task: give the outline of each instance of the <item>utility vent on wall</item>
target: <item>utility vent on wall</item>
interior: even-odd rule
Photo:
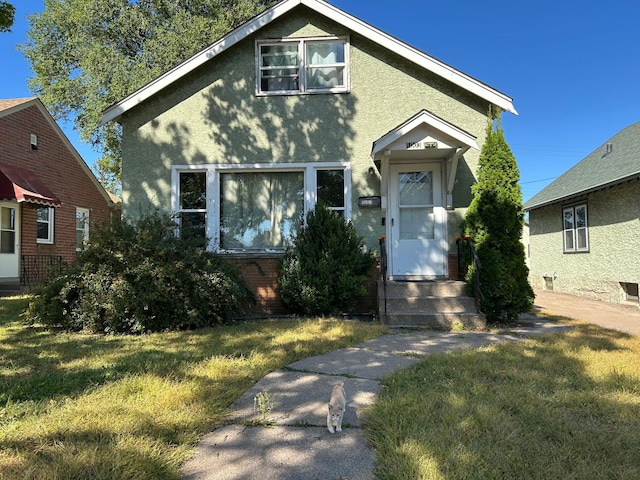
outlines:
[[[32,150],[37,150],[38,146],[38,140],[37,135],[33,134],[31,134],[30,137],[30,142]]]

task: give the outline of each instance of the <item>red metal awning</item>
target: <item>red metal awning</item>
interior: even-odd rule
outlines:
[[[21,168],[0,163],[0,201],[7,200],[31,203],[55,207],[61,206],[61,202],[41,180],[33,173]]]

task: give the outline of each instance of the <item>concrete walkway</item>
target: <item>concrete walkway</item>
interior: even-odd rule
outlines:
[[[415,332],[386,335],[355,346],[299,361],[266,376],[240,398],[231,408],[233,413],[229,424],[218,428],[204,437],[197,447],[195,456],[183,467],[184,480],[248,480],[253,479],[268,480],[361,480],[373,478],[374,452],[367,446],[361,426],[363,422],[362,409],[373,402],[380,389],[380,380],[399,369],[405,368],[418,362],[426,355],[466,348],[476,348],[501,342],[514,341],[533,335],[567,329],[549,321],[541,321],[531,314],[523,318],[524,326],[498,334],[474,332]],[[343,423],[343,433],[332,434],[327,431],[326,422],[327,403],[332,385],[343,381],[348,403]],[[273,407],[267,418],[269,426],[246,426],[254,420],[262,420],[262,413],[254,411],[254,398],[267,392],[271,398]]]
[[[536,290],[534,306],[537,310],[547,310],[558,315],[595,324],[605,328],[613,329],[634,335],[640,335],[640,308],[636,306],[609,303],[545,290]]]

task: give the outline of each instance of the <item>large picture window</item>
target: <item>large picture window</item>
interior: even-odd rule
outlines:
[[[564,252],[585,252],[589,250],[588,228],[587,219],[587,204],[580,204],[563,208],[563,222],[564,244]]]
[[[333,37],[329,38],[299,39],[285,39],[277,41],[262,41],[257,43],[257,91],[261,94],[278,94],[301,93],[343,92],[348,90],[348,42],[344,39]]]
[[[181,170],[175,166],[174,179],[174,209],[181,220],[182,232],[188,227],[204,238],[211,238],[211,247],[216,250],[243,252],[268,251],[283,251],[288,247],[305,220],[305,215],[320,201],[345,218],[350,218],[350,207],[347,201],[350,181],[350,170],[347,164],[339,162],[328,162],[315,164],[293,164],[284,169],[280,166],[262,164],[246,167],[235,165],[210,165],[199,167],[206,171]],[[216,202],[207,202],[206,198],[216,199]]]
[[[220,245],[222,249],[263,249],[284,248],[289,245],[303,221],[304,205],[304,172],[271,172],[257,173],[243,172],[241,173],[223,173],[220,177],[221,198],[220,203]]]

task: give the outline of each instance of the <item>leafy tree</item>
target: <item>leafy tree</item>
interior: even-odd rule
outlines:
[[[98,128],[103,110],[206,46],[219,37],[272,4],[273,0],[44,0],[44,11],[30,16],[29,40],[20,47],[35,73],[29,83],[31,90],[40,97],[55,118],[73,121],[82,139],[101,149],[103,156],[98,162],[98,175],[109,187],[120,182],[120,128],[114,123]]]
[[[358,296],[366,293],[364,285],[368,272],[374,261],[374,255],[365,249],[363,239],[357,235],[352,224],[322,204],[318,204],[314,210],[308,214],[306,226],[299,231],[293,242],[293,247],[288,249],[281,263],[279,282],[280,296],[284,303],[295,311],[312,315],[354,311]]]
[[[15,8],[13,5],[6,1],[0,0],[0,32],[9,32],[14,22]]]
[[[528,311],[533,302],[534,295],[527,278],[528,270],[525,261],[525,253],[521,238],[524,221],[524,214],[521,189],[518,183],[520,176],[515,159],[505,139],[498,112],[495,123],[490,116],[488,123],[486,140],[482,149],[478,169],[478,181],[472,188],[474,197],[467,212],[464,224],[465,233],[469,234],[475,245],[481,265],[479,272],[480,283],[484,297],[481,307],[489,321],[508,321],[515,320],[518,314]],[[469,282],[473,282],[473,266],[468,273]]]

